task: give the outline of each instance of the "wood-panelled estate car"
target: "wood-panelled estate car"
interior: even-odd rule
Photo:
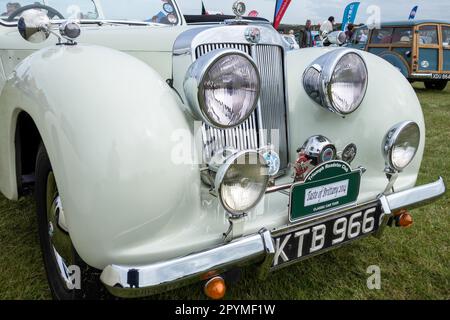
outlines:
[[[393,65],[408,79],[412,82],[417,81],[423,81],[428,89],[444,90],[450,77],[450,22],[446,21],[420,20],[412,21],[383,23],[380,29],[374,29],[370,30],[365,26],[358,28],[354,34],[348,47],[353,47],[368,51],[385,59]]]

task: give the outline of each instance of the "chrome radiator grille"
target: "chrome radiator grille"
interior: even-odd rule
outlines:
[[[231,147],[239,150],[252,149],[256,149],[272,144],[280,154],[281,162],[281,168],[284,169],[288,166],[287,113],[284,84],[283,51],[279,46],[263,45],[252,46],[244,44],[237,44],[227,43],[225,44],[206,44],[198,46],[195,51],[196,58],[214,50],[226,48],[236,49],[244,52],[252,56],[258,66],[261,77],[261,95],[257,110],[249,119],[237,128],[222,130],[212,128],[203,123],[202,131],[205,154],[205,160],[207,163],[217,150],[227,147]]]

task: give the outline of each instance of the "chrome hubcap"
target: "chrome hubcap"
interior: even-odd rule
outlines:
[[[68,267],[74,264],[74,253],[70,237],[61,221],[64,213],[61,201],[56,184],[56,181],[53,172],[50,172],[47,181],[47,214],[48,230],[50,245],[50,247],[53,251],[56,264],[60,275],[67,289],[70,289],[72,284],[71,275]]]

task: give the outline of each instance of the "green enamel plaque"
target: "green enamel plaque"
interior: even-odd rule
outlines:
[[[307,177],[304,182],[296,183],[291,189],[290,212],[290,218],[291,222],[310,216],[319,214],[348,205],[356,202],[359,195],[361,180],[361,170],[352,171],[351,167],[346,163],[342,161],[330,161],[315,168]]]

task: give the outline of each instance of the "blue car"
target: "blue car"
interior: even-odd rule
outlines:
[[[450,22],[429,20],[425,21],[410,21],[383,23],[380,29],[369,29],[366,25],[356,29],[352,38],[347,46],[367,51],[377,55],[388,61],[393,65],[411,82],[422,81],[427,89],[444,90],[450,77]]]

